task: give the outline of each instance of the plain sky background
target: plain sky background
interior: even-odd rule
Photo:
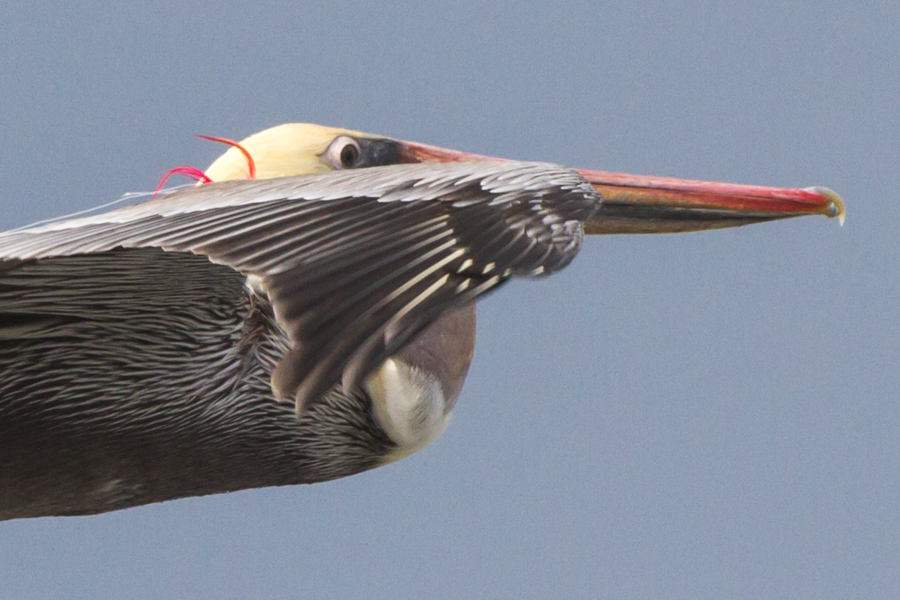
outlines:
[[[1,598],[648,598],[900,598],[900,4],[893,0],[862,2],[483,2],[220,2],[63,2],[4,0],[0,13],[0,229],[12,227],[112,201],[125,191],[153,189],[163,171],[183,163],[205,167],[223,148],[193,137],[194,132],[238,138],[283,121],[313,121],[486,154],[610,170],[784,186],[828,185],[844,196],[847,225],[819,217],[690,235],[592,238],[569,269],[544,281],[515,283],[479,304],[479,347],[450,428],[429,449],[391,466],[336,482],[178,501],[92,517],[0,522],[0,594]]]

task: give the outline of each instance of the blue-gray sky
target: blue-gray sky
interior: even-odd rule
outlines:
[[[183,162],[204,167],[222,148],[193,138],[194,132],[238,138],[283,121],[319,122],[487,154],[611,170],[785,186],[828,185],[842,194],[849,210],[845,227],[820,217],[693,235],[591,238],[571,268],[544,281],[515,283],[480,304],[477,356],[450,427],[431,448],[391,466],[332,483],[190,499],[99,516],[0,522],[0,590],[4,598],[102,597],[141,598],[895,598],[900,591],[900,136],[900,6],[895,2],[577,2],[315,3],[259,2],[63,3],[33,0],[0,5],[0,227],[7,228],[101,204],[129,190],[152,190],[162,172]]]

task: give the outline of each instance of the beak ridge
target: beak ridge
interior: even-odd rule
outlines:
[[[826,187],[783,188],[636,175],[592,170],[576,169],[602,196],[600,208],[584,225],[586,234],[647,233],[673,233],[725,228],[806,215],[822,215],[830,218],[837,217],[842,226],[845,216],[844,202],[835,192]],[[398,151],[400,163],[503,160],[487,156],[446,149],[412,142],[400,141]]]
[[[600,208],[585,224],[585,233],[592,234],[634,233],[671,233],[726,228],[780,219],[809,215],[820,215],[838,218],[843,225],[845,210],[842,199],[833,191],[825,187],[795,188],[782,188],[623,174],[599,171],[579,170],[603,198]]]

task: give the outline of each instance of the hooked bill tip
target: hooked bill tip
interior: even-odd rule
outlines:
[[[843,226],[845,219],[845,206],[840,196],[835,192],[829,188],[820,186],[813,186],[805,189],[811,192],[824,196],[830,201],[824,213],[827,217],[832,218],[837,217],[840,226]]]

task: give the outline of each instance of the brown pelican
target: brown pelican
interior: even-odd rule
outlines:
[[[462,386],[474,350],[475,300],[514,277],[544,276],[565,267],[579,251],[584,234],[676,232],[728,227],[808,214],[843,216],[841,200],[826,188],[782,189],[626,175],[496,159],[350,131],[307,124],[287,124],[260,132],[230,149],[205,171],[203,183],[109,212],[0,234],[0,519],[97,513],[176,498],[265,486],[319,482],[377,467],[421,449],[442,433]]]

